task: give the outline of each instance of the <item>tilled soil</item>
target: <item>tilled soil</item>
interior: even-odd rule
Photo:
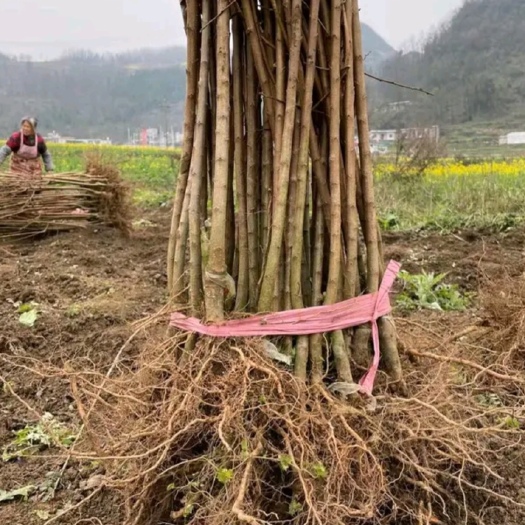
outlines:
[[[118,352],[133,332],[131,323],[156,312],[164,305],[166,298],[165,255],[168,235],[169,211],[148,212],[128,240],[109,228],[63,234],[21,245],[0,247],[0,314],[2,321],[0,332],[0,378],[5,387],[0,391],[0,449],[11,442],[15,431],[37,421],[40,415],[47,412],[71,428],[78,429],[81,423],[71,392],[71,384],[60,377],[38,377],[33,372],[13,365],[19,357],[32,358],[34,362],[64,367],[70,362],[105,373]],[[525,230],[517,230],[506,234],[494,235],[477,232],[462,232],[454,235],[386,233],[384,237],[385,257],[399,260],[409,272],[431,271],[448,273],[447,280],[473,291],[505,275],[515,278],[523,274]],[[29,499],[0,503],[0,521],[12,525],[35,525],[80,502],[90,493],[91,483],[101,471],[98,464],[70,461],[64,464],[63,454],[51,448],[33,457],[0,463],[0,491],[33,486]],[[84,523],[110,525],[120,525],[121,502],[115,494],[100,490],[92,499],[55,522],[67,524]],[[20,322],[19,305],[34,303],[39,313],[34,327],[25,327]],[[139,337],[126,347],[122,359],[132,362],[134,352],[144,341]],[[434,316],[416,315],[417,323],[428,323],[429,329],[434,329]],[[474,313],[458,314],[465,320]],[[404,324],[400,322],[400,331],[403,338]],[[451,334],[437,332],[444,338]],[[435,323],[438,332],[443,324]]]

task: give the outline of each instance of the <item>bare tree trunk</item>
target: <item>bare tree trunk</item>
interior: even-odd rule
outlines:
[[[353,7],[354,60],[356,95],[356,108],[358,127],[363,200],[365,215],[365,241],[367,245],[367,285],[369,293],[378,291],[381,266],[376,211],[373,184],[373,174],[369,135],[365,81],[364,63],[362,45],[362,37],[359,13],[358,0],[352,0]],[[402,381],[402,370],[397,347],[394,325],[386,319],[380,319],[378,323],[383,342],[382,349],[385,364],[390,375],[396,381]]]
[[[259,276],[259,247],[260,241],[257,216],[257,137],[258,133],[257,126],[258,122],[257,113],[257,99],[256,76],[251,49],[248,45],[246,51],[246,95],[245,99],[246,115],[246,131],[247,151],[246,174],[247,184],[246,191],[247,213],[248,254],[249,264],[249,306],[252,311],[257,303],[257,287]]]
[[[291,303],[293,308],[300,308],[304,307],[302,283],[304,225],[308,178],[308,159],[314,79],[315,79],[315,59],[317,47],[319,0],[313,0],[310,6],[310,14],[308,50],[302,105],[303,110],[301,115],[300,128],[300,147],[299,151],[296,196],[292,202],[295,206],[291,220],[291,231],[293,235],[291,247],[291,266],[290,271],[291,291]],[[295,372],[299,379],[306,381],[307,373],[307,364],[309,352],[309,338],[304,336],[298,338],[295,365]]]
[[[310,132],[311,128],[311,116],[313,97],[313,88],[316,64],[315,59],[317,47],[318,27],[318,17],[320,0],[312,0],[310,7],[310,17],[308,51],[304,90],[304,97],[302,103],[300,146],[298,167],[297,186],[294,215],[293,230],[294,234],[292,246],[291,285],[292,308],[300,308],[304,307],[301,286],[301,270],[302,264],[304,211],[306,204],[307,187],[308,181]]]
[[[218,0],[217,41],[217,56],[216,60],[217,72],[217,116],[215,138],[216,145],[215,158],[215,168],[213,192],[212,222],[208,265],[206,271],[206,288],[205,293],[207,317],[211,321],[220,321],[224,319],[224,291],[226,287],[226,231],[230,142],[230,67],[229,40],[230,36],[229,25],[230,17],[228,5],[228,0]]]
[[[234,156],[234,173],[236,201],[236,219],[238,236],[237,241],[238,264],[237,291],[235,309],[242,312],[248,306],[249,290],[249,261],[246,194],[245,150],[244,133],[245,125],[244,118],[245,112],[242,89],[243,85],[244,70],[242,58],[243,40],[242,20],[237,16],[233,19],[233,68],[232,72],[233,80],[233,97],[234,143],[235,147]]]
[[[323,211],[320,197],[317,196],[313,217],[314,228],[313,233],[312,280],[312,303],[314,307],[322,304],[323,270],[324,234],[325,229],[324,224]],[[323,377],[323,362],[322,347],[323,339],[322,334],[317,334],[310,337],[310,351],[312,366],[312,382],[315,384],[321,382]]]
[[[184,123],[183,143],[181,160],[174,199],[167,258],[167,267],[168,289],[171,293],[173,289],[173,276],[175,249],[180,219],[182,212],[188,177],[192,155],[196,114],[195,108],[197,93],[197,86],[199,71],[199,51],[200,39],[199,14],[197,2],[190,2],[186,9],[185,24],[187,38],[186,101]]]
[[[201,238],[202,221],[201,217],[202,195],[202,187],[206,185],[207,179],[206,160],[206,131],[208,110],[207,106],[208,94],[209,59],[210,47],[210,0],[203,0],[202,9],[202,21],[203,27],[201,45],[201,57],[198,87],[198,96],[196,116],[196,125],[193,156],[190,171],[190,178],[192,182],[190,202],[189,206],[190,226],[190,301],[193,313],[196,316],[200,312],[203,295]]]
[[[367,279],[368,289],[370,293],[378,290],[380,276],[379,271],[379,257],[376,213],[373,183],[373,173],[368,121],[365,81],[364,62],[358,4],[358,0],[353,0],[353,14],[354,54],[354,77],[356,92],[356,109],[359,144],[363,201],[365,209],[365,241],[367,245]]]
[[[185,294],[187,287],[187,275],[186,271],[187,267],[187,249],[189,229],[189,208],[191,196],[192,181],[190,178],[186,187],[181,215],[176,235],[175,252],[173,259],[173,269],[172,276],[173,280],[171,294],[177,304],[183,304],[186,300]]]
[[[331,37],[330,98],[330,127],[329,164],[331,205],[330,250],[328,281],[325,304],[332,304],[340,300],[340,280],[342,264],[341,227],[342,218],[341,207],[341,153],[340,144],[341,138],[340,134],[341,126],[341,75],[340,71],[341,51],[341,15],[342,11],[341,0],[332,0]],[[337,331],[332,334],[333,351],[338,374],[341,380],[347,382],[353,381],[344,337],[342,331]]]
[[[273,132],[275,110],[274,109],[274,103],[275,95],[272,88],[272,79],[267,64],[257,27],[254,14],[252,8],[251,0],[240,0],[246,26],[246,32],[249,40],[249,44],[252,50],[255,65],[264,95],[265,101],[265,111],[267,114],[269,122]]]
[[[286,206],[290,176],[291,156],[297,97],[297,83],[300,60],[301,34],[301,0],[293,0],[293,11],[294,15],[293,30],[293,40],[290,52],[290,64],[288,78],[285,119],[282,144],[282,153],[280,159],[278,189],[275,196],[277,203],[272,223],[271,240],[262,282],[258,306],[259,311],[267,311],[271,309],[272,299],[281,252],[286,218]]]

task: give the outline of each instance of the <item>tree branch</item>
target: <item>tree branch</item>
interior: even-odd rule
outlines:
[[[434,96],[434,94],[430,92],[425,90],[422,88],[410,86],[402,84],[375,76],[369,73],[365,73],[366,76],[377,81],[398,87],[400,87],[406,89],[423,93],[430,96]]]

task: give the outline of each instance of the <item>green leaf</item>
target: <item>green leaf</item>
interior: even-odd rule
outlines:
[[[168,493],[169,492],[176,490],[175,489],[175,483],[170,483],[167,487],[166,489]]]
[[[328,472],[326,468],[322,463],[319,462],[312,465],[311,465],[310,469],[309,469],[312,476],[316,479],[326,479],[328,476]]]
[[[183,517],[186,518],[190,517],[193,514],[194,510],[195,507],[193,503],[190,503],[185,506],[183,514]]]
[[[24,487],[10,491],[5,491],[0,489],[0,502],[12,501],[19,498],[26,500],[35,489],[34,485],[29,485]]]
[[[513,430],[517,430],[521,428],[520,422],[517,418],[509,416],[503,420],[503,422],[504,426],[509,429]]]
[[[21,314],[26,313],[34,309],[33,305],[29,303],[23,303],[25,304],[21,304],[18,309],[18,313]]]
[[[38,313],[36,309],[33,308],[32,310],[26,311],[20,315],[19,320],[20,323],[25,326],[30,328],[34,326],[36,322],[38,317]]]
[[[41,421],[34,425],[29,425],[24,428],[19,430],[14,433],[15,439],[5,447],[3,453],[2,458],[4,462],[14,459],[27,456],[36,451],[42,446],[49,447],[59,442],[62,446],[68,447],[75,441],[76,437],[67,427],[55,419],[53,415],[47,413],[42,416]]]
[[[420,274],[413,275],[403,270],[400,274],[400,279],[404,285],[403,291],[398,295],[397,304],[402,308],[409,310],[420,308],[442,311],[464,310],[469,306],[471,298],[471,294],[462,294],[457,285],[444,284],[442,281],[446,277],[447,273],[437,274],[424,272]]]
[[[244,439],[243,439],[241,443],[241,448],[243,456],[244,457],[248,456],[250,449],[248,440]]]
[[[291,516],[295,516],[299,514],[299,513],[303,511],[303,506],[297,500],[293,499],[292,500],[291,502],[290,502],[288,511],[290,515]]]
[[[279,456],[279,465],[282,471],[285,472],[289,470],[289,469],[293,464],[293,458],[289,455],[284,454],[284,455]]]
[[[229,469],[222,468],[218,470],[217,475],[217,479],[220,483],[224,485],[230,482],[233,478],[234,473],[233,470]]]

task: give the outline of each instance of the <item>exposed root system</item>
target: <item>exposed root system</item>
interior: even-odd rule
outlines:
[[[320,386],[309,387],[264,357],[259,342],[199,340],[191,354],[179,353],[183,342],[177,337],[162,345],[152,345],[140,355],[134,366],[108,379],[89,371],[40,370],[39,374],[60,375],[69,380],[85,429],[73,453],[76,460],[103,461],[105,486],[120,490],[126,499],[126,524],[180,523],[220,525],[232,523],[271,524],[289,521],[297,524],[404,523],[481,523],[521,512],[522,505],[503,486],[506,464],[519,450],[523,394],[512,381],[488,375],[452,360],[419,366],[410,373],[411,395],[405,398],[380,395],[371,401],[360,398],[338,399]],[[471,395],[489,388],[493,397]],[[507,371],[507,375],[524,380],[525,374]]]

